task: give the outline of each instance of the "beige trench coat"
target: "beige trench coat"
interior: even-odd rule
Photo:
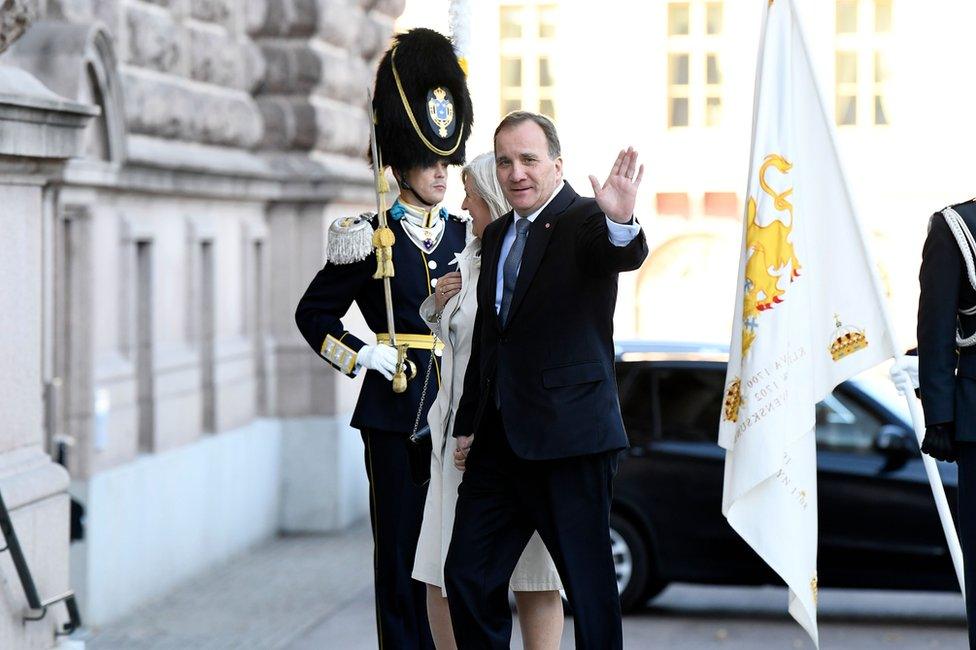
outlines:
[[[465,371],[470,357],[472,332],[477,308],[476,288],[480,270],[480,240],[474,238],[457,257],[463,287],[445,306],[441,320],[437,321],[433,294],[421,304],[420,313],[434,334],[445,343],[440,370],[441,381],[436,399],[428,414],[432,442],[431,475],[412,576],[416,580],[440,587],[444,596],[444,565],[452,534],[458,488],[463,474],[452,463],[457,440],[450,434],[461,396]],[[512,591],[549,591],[563,588],[554,564],[537,531],[527,544],[510,581]]]

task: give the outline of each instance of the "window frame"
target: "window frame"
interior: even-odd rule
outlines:
[[[669,2],[665,4],[665,24],[666,54],[665,58],[666,108],[665,115],[666,127],[669,131],[690,128],[720,128],[725,120],[725,80],[722,71],[727,49],[725,11],[725,0],[686,0],[682,2]],[[689,32],[685,34],[671,34],[671,9],[677,5],[687,5],[689,13]],[[687,55],[689,63],[688,85],[672,83],[671,72],[672,56]],[[687,99],[687,124],[675,124],[673,105],[676,99]],[[717,7],[721,15],[718,33],[708,33],[708,14],[712,7]],[[720,79],[718,84],[708,84],[708,59],[714,55]],[[711,119],[712,110],[708,101],[718,99],[717,118]]]
[[[640,436],[635,435],[635,430],[627,427],[630,397],[628,393],[629,385],[621,383],[618,387],[621,403],[621,411],[629,439],[633,445],[645,447],[655,444],[668,443],[717,445],[720,409],[716,411],[714,423],[715,437],[706,442],[699,440],[681,440],[664,437],[660,391],[663,373],[678,371],[701,372],[714,374],[720,380],[720,384],[723,388],[728,365],[724,362],[705,360],[656,359],[638,359],[622,360],[618,358],[615,362],[615,374],[619,380],[619,376],[616,372],[617,365],[622,364],[635,368],[634,372],[648,373],[650,390],[650,421],[647,426],[639,428]],[[721,397],[725,394],[721,389],[717,395]]]
[[[891,51],[891,35],[895,17],[895,0],[834,0],[834,124],[839,128],[870,127],[885,127],[891,124],[892,118],[889,106],[890,87],[887,73],[880,82],[876,77],[876,61],[880,59],[882,70],[886,71]],[[841,82],[838,78],[837,59],[840,53],[852,53],[856,56],[857,82]],[[838,32],[838,17],[841,3],[854,2],[856,15],[856,30],[852,32]],[[853,97],[855,104],[854,119],[852,123],[840,123],[841,98]],[[888,23],[886,31],[877,31],[878,6],[887,6]],[[885,121],[879,123],[876,108],[878,98]]]
[[[552,0],[525,0],[521,2],[503,2],[498,5],[499,37],[499,118],[507,114],[506,105],[510,102],[517,102],[519,109],[541,112],[543,102],[550,101],[553,107],[551,118],[555,119],[558,106],[556,95],[558,76],[556,53],[556,43],[559,35],[558,26],[559,4]],[[507,59],[519,59],[521,68],[520,85],[504,85],[501,72],[502,62]],[[501,34],[503,14],[513,11],[521,16],[520,37],[506,37]],[[540,83],[540,61],[544,59],[548,60],[552,84],[544,87]],[[553,18],[551,36],[541,36],[542,25],[548,24],[541,19],[548,11]]]

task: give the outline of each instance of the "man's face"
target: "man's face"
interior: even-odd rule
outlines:
[[[526,217],[541,208],[547,201],[562,178],[562,161],[560,156],[554,160],[549,157],[547,142],[542,128],[532,121],[528,120],[507,128],[498,133],[495,142],[496,173],[504,195],[517,213]]]
[[[404,174],[407,183],[418,192],[419,196],[412,197],[415,203],[422,203],[424,199],[435,205],[441,202],[445,195],[447,179],[447,170],[448,166],[442,159],[430,167],[414,167]]]

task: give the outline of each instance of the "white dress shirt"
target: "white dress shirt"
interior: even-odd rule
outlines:
[[[505,234],[502,241],[496,277],[496,299],[495,303],[496,315],[500,312],[504,286],[504,263],[514,243],[516,236],[515,221],[520,218],[526,218],[532,223],[564,187],[565,182],[561,181],[552,194],[542,207],[526,217],[521,217],[516,211],[513,220]],[[621,224],[605,216],[609,231],[609,238],[612,244],[619,247],[627,246],[637,235],[640,231],[641,226],[632,219],[630,224]]]

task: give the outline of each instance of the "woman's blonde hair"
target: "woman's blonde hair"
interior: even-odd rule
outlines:
[[[511,207],[503,194],[495,172],[495,160],[493,152],[487,152],[479,155],[462,168],[462,182],[470,176],[473,181],[475,190],[479,196],[485,200],[493,220],[497,219],[511,210]]]

